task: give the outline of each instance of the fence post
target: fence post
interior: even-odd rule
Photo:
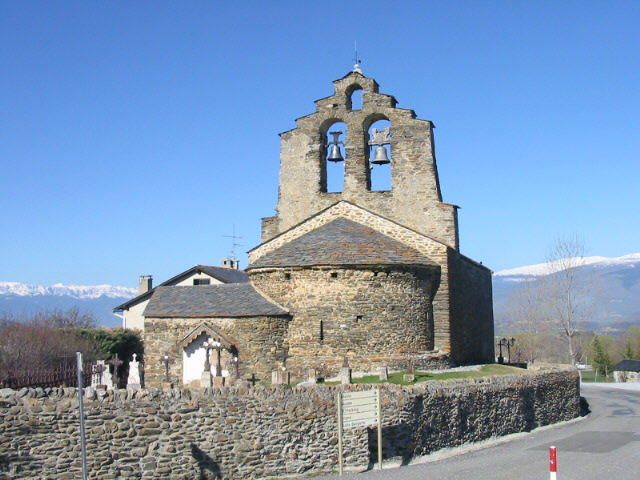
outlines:
[[[551,446],[549,449],[549,464],[550,480],[556,480],[557,478],[557,450],[555,446]]]
[[[83,403],[83,368],[82,355],[81,351],[76,353],[77,359],[77,374],[78,396],[79,407],[80,427],[80,437],[82,461],[82,470],[83,480],[87,480],[88,478],[86,445],[85,432],[85,423]]]

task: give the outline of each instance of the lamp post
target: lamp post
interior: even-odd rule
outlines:
[[[503,337],[503,338],[499,340],[498,344],[499,348],[499,352],[498,363],[504,363],[504,358],[502,354],[502,347],[506,347],[508,356],[508,363],[511,363],[510,352],[511,347],[515,346],[515,338],[508,339]]]
[[[511,362],[510,352],[510,348],[515,345],[515,338],[512,337],[510,340],[509,338],[507,342],[508,360],[509,365]]]

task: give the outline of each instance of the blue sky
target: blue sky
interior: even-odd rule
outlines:
[[[331,83],[352,67],[353,43],[357,39],[365,73],[377,79],[383,92],[395,95],[401,107],[415,109],[419,117],[435,121],[439,173],[445,201],[460,205],[461,251],[496,270],[541,261],[557,236],[579,234],[592,254],[614,256],[640,251],[640,3],[629,1],[375,2],[124,2],[16,2],[0,1],[0,212],[2,216],[0,279],[37,283],[108,283],[134,285],[139,274],[150,273],[160,280],[196,263],[217,264],[228,252],[234,223],[246,251],[259,242],[260,217],[272,215],[277,195],[279,132],[293,128],[295,118],[313,112],[313,100],[331,94]]]

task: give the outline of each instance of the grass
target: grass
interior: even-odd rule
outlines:
[[[608,375],[610,376],[605,377],[601,374],[598,375],[596,381],[595,371],[582,371],[581,375],[582,379],[582,382],[588,383],[593,382],[600,382],[609,383],[614,382],[613,375]]]
[[[521,374],[527,371],[519,368],[496,364],[490,364],[482,366],[479,370],[469,371],[453,371],[455,372],[444,371],[441,373],[430,373],[415,371],[415,382],[404,382],[403,378],[404,372],[397,372],[389,374],[389,381],[381,381],[377,375],[366,376],[352,379],[352,384],[375,384],[388,383],[400,385],[407,385],[432,380],[445,380],[474,378],[497,375]]]

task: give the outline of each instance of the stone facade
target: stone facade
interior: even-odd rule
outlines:
[[[321,376],[336,376],[345,356],[356,371],[375,371],[382,366],[404,369],[411,361],[417,368],[493,362],[494,352],[491,271],[460,254],[456,206],[443,202],[434,152],[433,123],[418,119],[412,110],[396,108],[396,99],[380,92],[376,81],[355,71],[334,82],[334,95],[316,101],[316,112],[296,120],[296,128],[281,134],[280,181],[276,216],[263,219],[262,243],[249,252],[249,283],[241,287],[212,286],[205,296],[199,286],[180,293],[175,285],[160,291],[145,310],[145,342],[148,386],[158,385],[163,367],[157,360],[166,352],[174,356],[174,374],[180,376],[181,339],[195,324],[205,321],[228,336],[239,354],[242,373],[269,379],[278,362],[285,362],[295,379],[301,379],[308,368],[316,369]],[[371,173],[369,129],[378,120],[390,121],[391,191],[372,191]],[[327,192],[327,134],[333,122],[346,123],[344,183],[343,192]],[[363,90],[363,109],[352,109],[351,96],[355,90]]]
[[[187,390],[96,391],[88,388],[85,403],[89,479],[164,478],[191,480],[195,478],[245,479],[327,473],[337,469],[337,439],[336,394],[339,390],[364,390],[371,386],[352,386],[339,387],[289,388],[235,387],[202,392]],[[444,448],[518,432],[574,418],[579,415],[579,384],[576,372],[561,371],[482,379],[478,381],[430,382],[412,387],[382,386],[383,458],[400,458],[404,461]],[[0,390],[0,479],[79,479],[81,469],[76,392],[74,388]],[[376,435],[373,429],[360,428],[346,431],[344,443],[347,469],[364,469],[376,456]]]
[[[429,312],[419,316],[430,320],[422,326],[433,339],[428,349],[448,354],[459,364],[490,362],[494,359],[491,273],[489,269],[463,256],[459,250],[457,207],[443,202],[436,163],[432,122],[418,119],[412,110],[396,108],[396,98],[379,92],[378,83],[355,71],[334,82],[334,95],[316,101],[316,112],[296,120],[296,128],[281,134],[280,177],[279,193],[275,216],[263,219],[262,244],[249,252],[250,266],[261,263],[261,258],[337,218],[344,218],[357,222],[416,249],[440,267],[438,286],[430,289]],[[389,120],[391,137],[391,191],[371,191],[369,127],[380,119]],[[326,164],[327,130],[337,120],[346,124],[344,186],[342,192],[327,192]],[[361,109],[352,109],[351,96],[355,90],[363,90],[363,104]],[[300,316],[302,304],[290,307]],[[285,308],[290,308],[287,298],[281,301]],[[398,332],[400,336],[405,325],[401,321]],[[354,304],[348,314],[361,307]],[[379,311],[378,317],[385,317],[386,313]]]
[[[342,200],[350,201],[386,218],[390,218],[420,233],[431,237],[454,249],[458,249],[457,206],[443,203],[437,172],[434,148],[432,121],[418,119],[412,110],[396,108],[396,98],[379,92],[378,83],[355,71],[334,82],[334,95],[316,101],[316,112],[296,120],[296,128],[281,134],[280,181],[277,216],[263,220],[263,242],[285,231],[318,212]],[[388,192],[371,191],[368,139],[368,130],[372,123],[382,119],[391,121],[392,190]],[[327,194],[325,166],[327,129],[335,122],[344,122],[347,126],[344,192]],[[351,109],[351,94],[357,89],[363,90],[363,105],[361,110]]]
[[[450,332],[452,357],[460,364],[489,363],[494,361],[494,331],[491,272],[481,265],[461,255],[457,252],[449,250],[449,270],[451,290],[451,321]]]
[[[172,383],[181,385],[183,377],[183,339],[197,327],[205,325],[222,336],[225,348],[238,351],[238,362],[239,376],[245,378],[253,374],[259,379],[266,380],[271,377],[271,373],[282,361],[286,355],[286,334],[289,320],[288,316],[266,316],[262,317],[212,318],[145,318],[144,340],[145,344],[145,383],[149,386],[160,386],[165,380],[165,368],[160,358],[166,353],[174,360],[169,364],[169,375]],[[229,357],[225,352],[225,361]]]
[[[251,269],[250,278],[255,287],[279,304],[287,305],[292,317],[287,333],[288,353],[287,367],[299,378],[306,368],[312,366],[327,374],[338,371],[345,356],[349,358],[349,365],[357,371],[374,371],[377,367],[413,354],[433,350],[433,327],[432,298],[439,281],[439,272],[427,269],[417,270],[400,267],[383,267],[375,269],[317,267],[315,268]]]

